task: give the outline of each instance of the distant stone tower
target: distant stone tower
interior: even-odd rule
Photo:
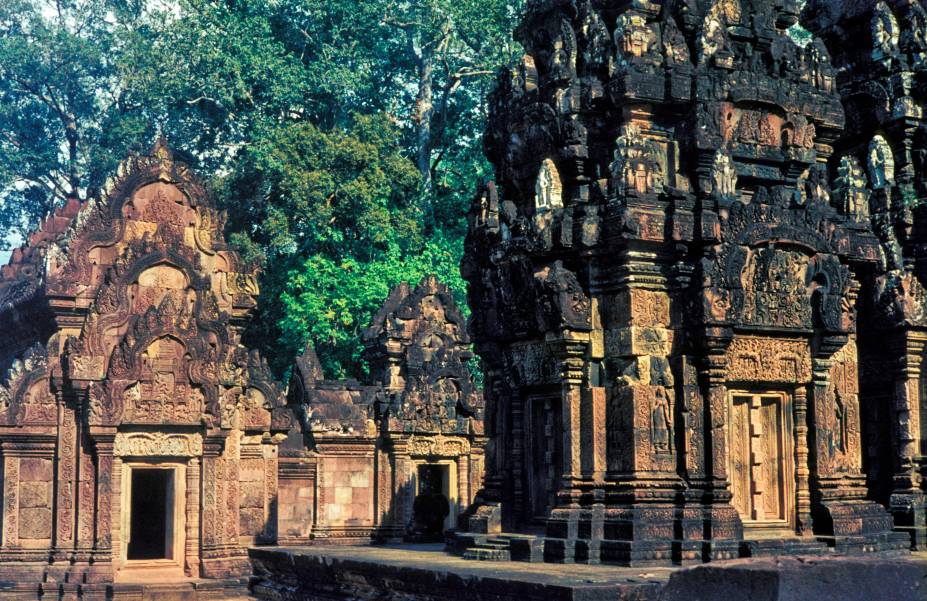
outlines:
[[[827,47],[818,40],[800,49],[785,32],[798,18],[798,1],[684,0],[617,2],[534,1],[517,34],[527,53],[514,71],[499,78],[485,145],[498,177],[475,201],[462,270],[470,284],[471,332],[486,372],[488,454],[486,488],[456,546],[466,555],[633,564],[687,562],[782,552],[865,551],[905,547],[884,507],[869,500],[863,471],[857,342],[857,309],[860,288],[883,268],[881,242],[872,229],[858,166],[835,159],[832,148],[843,132],[845,117]],[[877,143],[875,160],[890,164],[890,153]]]
[[[160,142],[150,155],[126,159],[101,196],[81,205],[75,199],[47,219],[0,272],[0,359],[5,375],[0,381],[0,455],[3,465],[1,581],[12,582],[19,597],[106,599],[139,594],[132,577],[150,581],[143,570],[158,565],[165,577],[216,578],[211,589],[238,595],[242,577],[250,571],[245,549],[250,543],[275,541],[277,446],[293,421],[262,357],[239,344],[242,330],[256,304],[256,277],[223,242],[222,218],[201,182]]]
[[[470,505],[477,490],[482,487],[483,465],[482,393],[475,387],[467,362],[472,358],[465,322],[448,288],[432,277],[423,279],[414,289],[405,282],[394,288],[363,334],[364,356],[370,368],[370,379],[363,384],[350,381],[324,381],[311,345],[297,361],[290,387],[290,404],[300,422],[283,448],[281,464],[281,539],[287,542],[398,539],[418,535],[424,516],[416,516],[416,499],[425,493],[442,495],[447,501],[447,511],[436,523],[440,529],[457,527],[457,515]]]

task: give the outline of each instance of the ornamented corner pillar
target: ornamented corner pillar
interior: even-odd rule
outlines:
[[[580,516],[579,503],[584,489],[582,455],[582,409],[584,376],[588,343],[588,334],[565,330],[553,345],[554,351],[560,363],[562,390],[562,450],[563,468],[556,494],[557,505],[550,513],[547,523],[547,536],[552,538],[575,539],[579,536],[579,522]],[[564,560],[571,556],[570,552],[564,549]]]
[[[224,489],[220,478],[225,476],[221,458],[229,431],[217,430],[204,436],[202,466],[201,528],[202,538],[201,561],[201,576],[208,577],[214,574],[218,577],[224,576],[224,572],[220,565],[223,556],[224,526],[221,522],[220,504],[222,500]]]
[[[4,550],[16,548],[19,544],[19,507],[20,459],[16,454],[11,454],[5,443],[1,447],[3,452],[3,526],[2,541]]]
[[[75,542],[77,483],[76,466],[77,468],[78,440],[77,417],[74,409],[63,402],[59,402],[59,415],[56,487],[57,503],[55,537],[56,560],[65,560],[69,552],[73,550]]]
[[[727,470],[728,452],[725,435],[728,399],[727,377],[728,367],[727,350],[734,336],[730,328],[709,326],[703,330],[703,385],[706,391],[706,421],[704,428],[706,451],[706,490],[703,500],[703,520],[705,540],[702,556],[712,560],[734,558],[738,556],[737,542],[743,540],[743,525],[741,517],[731,503],[732,495]]]
[[[899,549],[907,545],[904,535],[892,533],[892,519],[884,507],[867,499],[866,479],[862,472],[857,357],[854,338],[845,334],[830,334],[818,338],[813,358],[814,409],[812,433],[816,451],[812,462],[811,499],[816,535],[826,540],[839,552],[863,552]]]
[[[892,347],[897,358],[897,368],[894,378],[894,405],[891,412],[893,418],[892,429],[896,453],[891,493],[888,508],[893,517],[895,530],[907,533],[911,538],[912,550],[927,550],[927,481],[923,476],[927,470],[927,439],[924,435],[922,420],[926,413],[922,396],[922,369],[927,338],[922,332],[905,331],[899,334]]]
[[[201,471],[200,458],[192,456],[187,463],[186,472],[185,527],[184,572],[187,577],[196,578],[200,576],[200,511]]]
[[[262,542],[266,544],[276,544],[278,539],[278,523],[279,501],[278,493],[279,457],[279,445],[286,440],[286,434],[278,434],[271,436],[265,436],[262,446],[264,465],[264,486],[265,496],[264,505],[265,527],[261,536]]]
[[[91,566],[86,576],[87,583],[111,582],[114,575],[112,539],[112,517],[114,488],[113,483],[114,446],[117,429],[109,427],[91,427],[89,434],[93,445],[95,464],[96,490],[94,544],[91,556]]]

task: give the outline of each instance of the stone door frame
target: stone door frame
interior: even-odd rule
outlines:
[[[123,461],[122,467],[120,527],[123,534],[119,551],[120,569],[126,570],[141,567],[175,567],[182,572],[185,559],[184,554],[187,515],[186,498],[186,478],[187,460],[152,458],[131,458]],[[127,556],[132,519],[131,491],[132,473],[133,469],[158,469],[172,472],[172,481],[168,492],[172,509],[166,525],[172,542],[165,550],[170,553],[170,558],[147,560],[129,560]]]
[[[781,459],[780,464],[782,484],[780,495],[783,500],[785,520],[753,520],[748,516],[740,515],[745,529],[757,534],[774,530],[779,531],[786,529],[795,532],[798,516],[798,509],[796,495],[798,487],[795,453],[798,444],[794,413],[794,392],[780,388],[751,386],[741,387],[732,386],[727,392],[726,415],[725,422],[729,425],[726,429],[727,467],[729,485],[733,494],[732,476],[734,460],[732,438],[735,434],[732,427],[733,404],[736,398],[748,397],[752,399],[763,397],[778,397],[780,401],[779,414],[782,425],[782,431],[777,433],[775,439],[781,446]],[[749,478],[751,490],[754,484],[754,478],[752,474]],[[752,462],[753,453],[748,450],[747,459]],[[748,430],[752,430],[753,423],[748,421]]]
[[[459,504],[459,493],[460,483],[458,479],[458,459],[413,459],[411,476],[412,492],[411,499],[415,499],[419,493],[419,466],[430,465],[447,466],[447,480],[443,482],[444,488],[443,492],[448,499],[449,507],[449,512],[444,522],[444,530],[457,528],[457,515],[462,509]]]

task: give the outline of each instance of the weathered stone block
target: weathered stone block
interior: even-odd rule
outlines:
[[[31,457],[25,457],[20,459],[20,480],[23,482],[51,482],[53,477],[52,468],[52,462],[46,459]]]
[[[20,486],[20,507],[29,508],[50,507],[50,496],[51,484],[44,482],[22,482]]]
[[[51,537],[52,519],[51,509],[38,507],[24,508],[19,509],[19,533],[21,538],[34,539],[47,539]]]

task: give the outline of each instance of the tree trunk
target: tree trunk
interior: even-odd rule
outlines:
[[[78,133],[76,121],[70,115],[65,124],[65,133],[68,145],[68,181],[69,189],[66,193],[78,198],[80,197],[79,189],[80,185],[78,158]]]
[[[430,48],[423,48],[418,67],[418,93],[415,108],[415,116],[418,150],[417,165],[421,174],[423,191],[426,196],[430,193],[431,183],[432,124],[432,119],[434,114],[433,81],[434,76],[433,53]]]

